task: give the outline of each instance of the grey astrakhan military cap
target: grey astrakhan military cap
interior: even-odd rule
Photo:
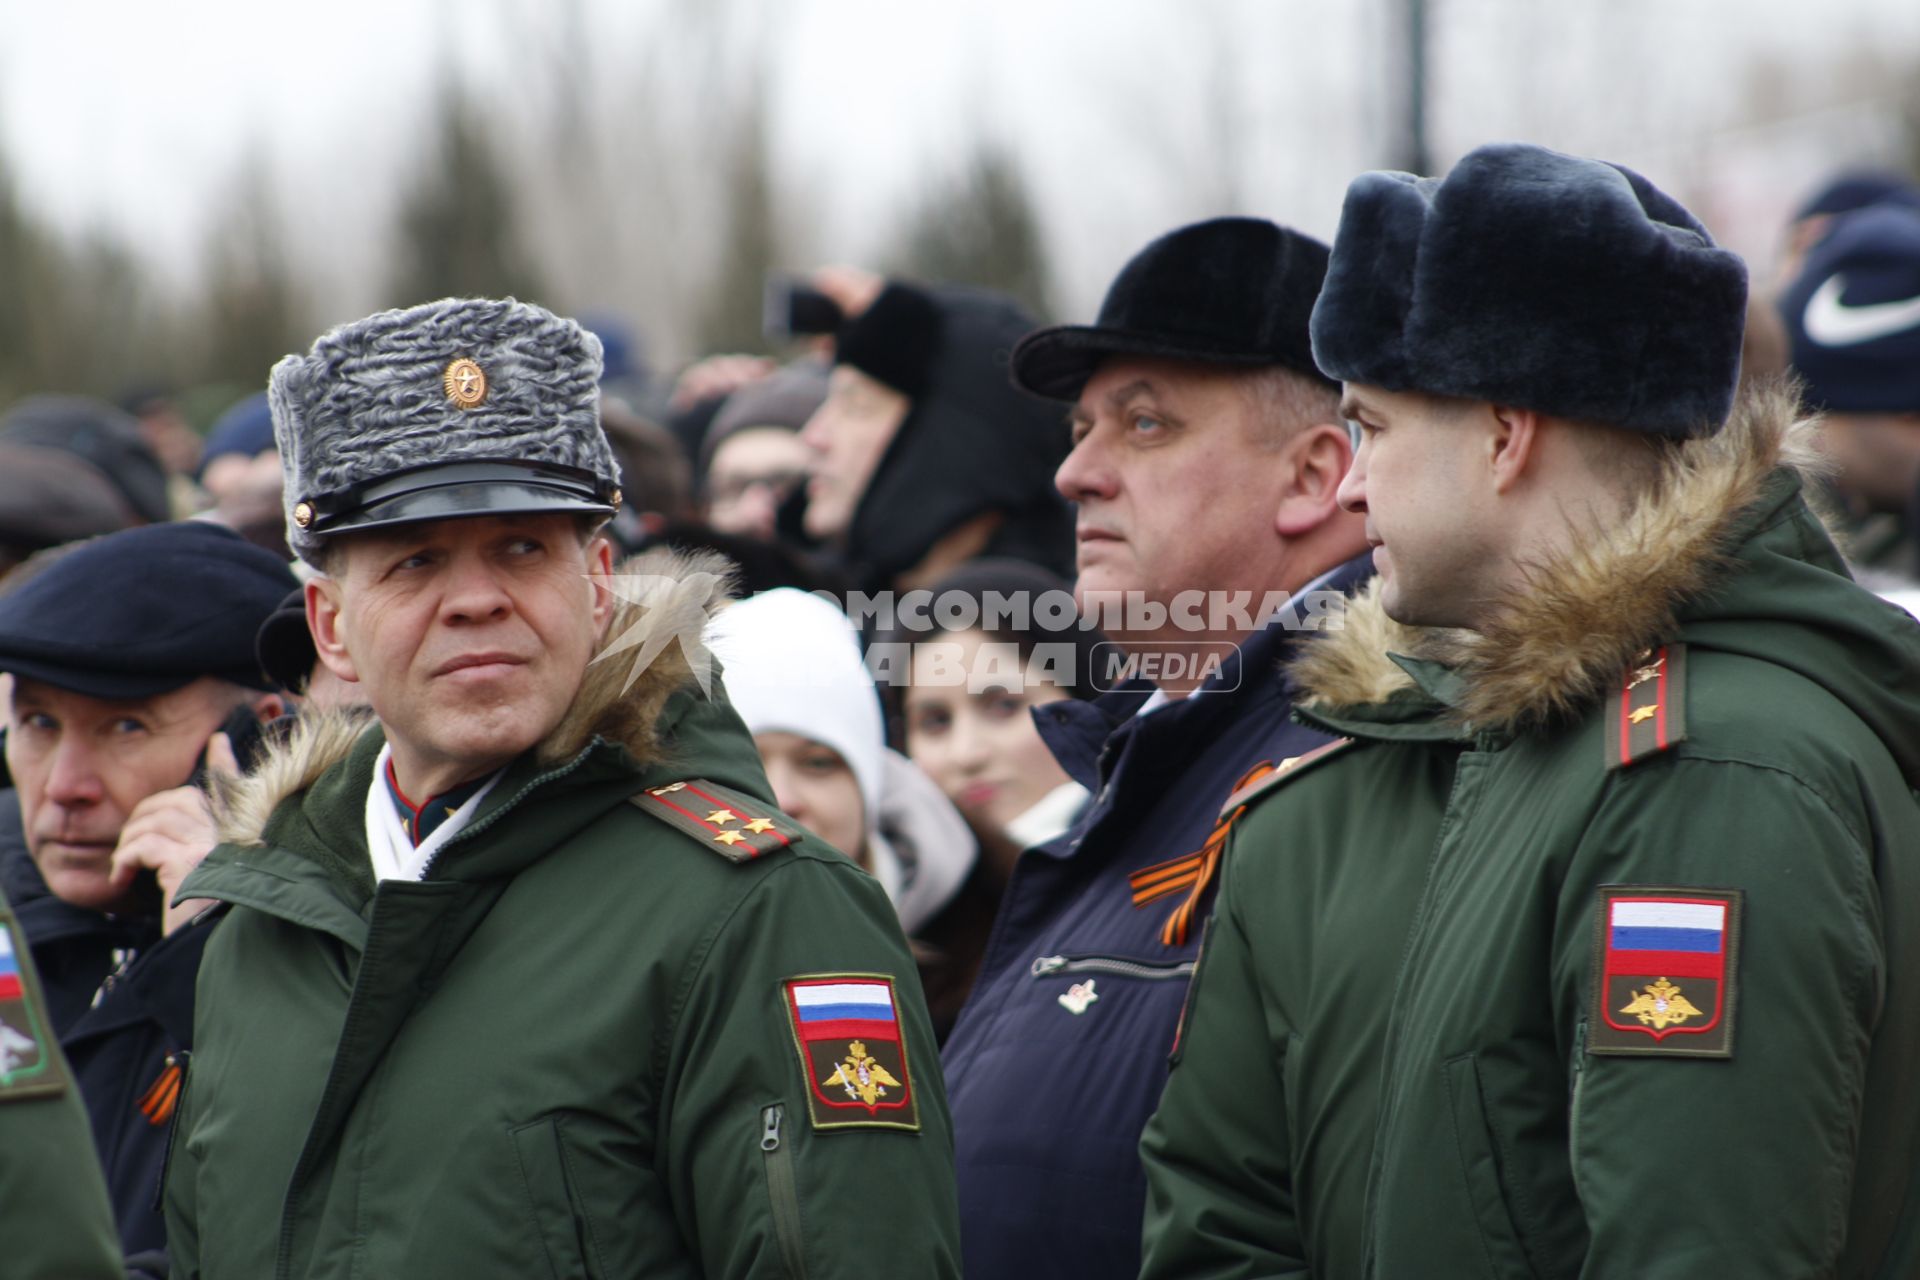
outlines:
[[[318,566],[326,538],[345,532],[455,517],[565,511],[610,515],[619,507],[619,474],[599,419],[600,342],[575,322],[512,299],[448,299],[408,309],[387,311],[336,328],[318,339],[308,354],[286,356],[273,370],[268,394],[284,473],[288,543],[301,558]]]

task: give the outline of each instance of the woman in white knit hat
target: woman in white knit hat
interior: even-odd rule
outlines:
[[[974,838],[956,809],[912,762],[886,747],[882,710],[851,622],[833,605],[801,591],[783,587],[751,597],[724,609],[709,626],[708,643],[720,661],[726,694],[751,731],[781,808],[864,866],[887,889],[908,935],[934,916],[966,879],[978,852]]]

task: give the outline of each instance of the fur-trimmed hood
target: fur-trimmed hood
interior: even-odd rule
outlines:
[[[1854,678],[1859,670],[1899,671],[1912,660],[1886,651],[1913,644],[1894,613],[1848,580],[1839,554],[1802,501],[1803,480],[1819,468],[1810,442],[1815,423],[1802,419],[1791,387],[1775,384],[1748,389],[1720,434],[1684,444],[1666,482],[1612,526],[1583,537],[1570,551],[1529,566],[1523,586],[1488,610],[1486,626],[1474,632],[1403,626],[1386,617],[1374,583],[1352,601],[1344,628],[1307,644],[1287,670],[1310,714],[1378,704],[1416,683],[1394,655],[1442,664],[1451,670],[1450,719],[1477,729],[1516,733],[1563,723],[1596,705],[1638,655],[1662,642],[1719,643],[1759,654],[1807,672],[1875,723],[1897,724],[1904,712],[1866,706],[1880,697],[1874,680]],[[1806,653],[1831,647],[1836,661],[1806,662]],[[1720,622],[1741,623],[1736,644]],[[1871,662],[1845,659],[1879,649]]]
[[[656,549],[624,561],[614,569],[616,578],[643,577],[657,584],[669,579],[679,587],[639,601],[620,596],[604,638],[565,717],[534,749],[539,764],[550,765],[572,758],[598,738],[624,747],[642,767],[661,762],[667,749],[660,731],[669,698],[697,684],[686,650],[669,638],[629,687],[630,662],[598,660],[616,653],[645,650],[651,637],[700,634],[706,620],[726,604],[733,565],[717,554]],[[221,783],[214,800],[220,841],[241,846],[259,845],[269,818],[284,800],[309,788],[325,772],[346,759],[361,736],[373,728],[373,717],[366,707],[301,715],[285,738],[274,744],[246,777]]]

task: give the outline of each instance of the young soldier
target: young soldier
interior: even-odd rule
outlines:
[[[1316,360],[1345,383],[1345,410],[1363,434],[1341,501],[1365,516],[1379,571],[1375,604],[1297,673],[1320,694],[1306,718],[1352,741],[1276,776],[1241,823],[1177,1069],[1144,1144],[1153,1191],[1148,1274],[1479,1277],[1911,1276],[1920,1254],[1914,1174],[1920,1100],[1905,1079],[1920,1040],[1920,826],[1920,629],[1857,586],[1803,498],[1792,396],[1759,390],[1734,405],[1746,272],[1684,209],[1632,172],[1527,146],[1477,149],[1443,181],[1375,172],[1352,184],[1312,327]]]

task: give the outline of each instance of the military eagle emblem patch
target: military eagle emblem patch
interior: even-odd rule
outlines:
[[[34,992],[28,985],[21,958],[25,945],[13,921],[0,915],[0,1103],[62,1093],[66,1084],[62,1061],[52,1049],[50,1033]]]
[[[1731,1057],[1736,969],[1742,899],[1740,890],[1606,886],[1600,890],[1596,927],[1594,998],[1589,1017],[1588,1052],[1595,1054]]]
[[[892,978],[882,975],[836,974],[793,978],[783,983],[783,995],[807,1088],[808,1110],[814,1129],[881,1128],[919,1130],[921,1126],[909,1068],[907,1046],[898,1015]]]

